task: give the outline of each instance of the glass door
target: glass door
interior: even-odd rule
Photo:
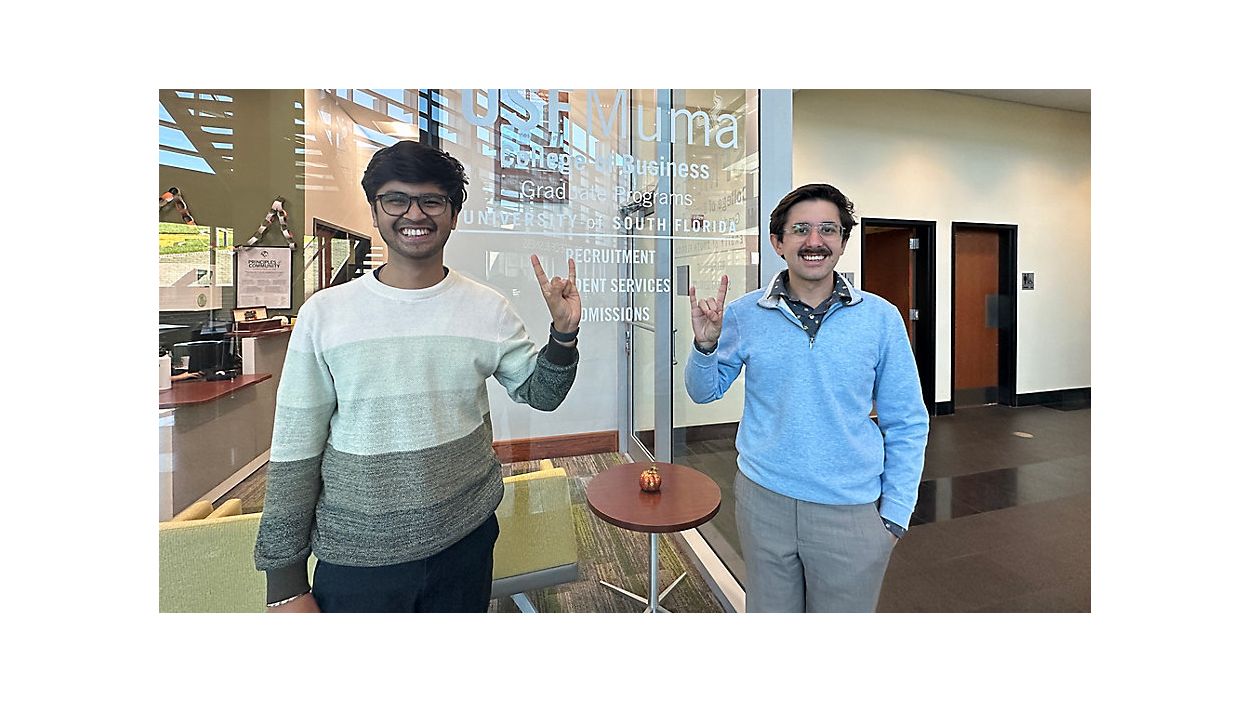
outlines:
[[[700,406],[689,399],[684,386],[684,368],[692,348],[689,287],[693,283],[700,298],[714,295],[722,275],[729,276],[729,301],[759,286],[759,90],[632,91],[630,154],[641,162],[656,163],[658,172],[637,175],[622,215],[631,249],[629,276],[638,288],[623,304],[646,313],[625,324],[627,354],[628,450],[636,461],[668,461],[691,466],[716,480],[722,490],[722,507],[717,516],[698,531],[734,575],[742,579],[740,548],[735,526],[732,483],[736,468],[735,437],[743,406],[742,378],[721,400]]]
[[[674,101],[692,111],[697,109],[731,118],[737,129],[733,139],[725,138],[707,145],[700,140],[676,140],[674,160],[706,165],[709,177],[685,180],[674,199],[674,229],[681,237],[673,240],[673,255],[676,283],[671,304],[675,330],[673,396],[673,461],[696,468],[715,480],[721,488],[722,506],[716,517],[699,528],[699,533],[739,582],[745,578],[735,520],[733,480],[737,470],[736,433],[742,416],[745,384],[742,375],[720,400],[702,406],[691,401],[684,388],[684,368],[693,349],[693,333],[691,328],[689,286],[694,285],[698,299],[715,295],[722,276],[729,276],[727,303],[759,287],[759,90],[689,90],[679,92]],[[728,126],[730,120],[722,117],[719,122]]]
[[[636,461],[671,461],[672,383],[673,378],[671,291],[672,248],[668,224],[671,220],[671,199],[674,178],[661,165],[672,161],[673,147],[669,139],[672,90],[632,90],[629,114],[631,121],[629,154],[625,158],[632,161],[630,188],[619,201],[621,223],[627,235],[627,281],[624,303],[632,319],[624,321],[628,342],[629,452]]]

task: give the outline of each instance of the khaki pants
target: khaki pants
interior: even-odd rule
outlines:
[[[885,571],[896,540],[882,522],[875,503],[859,505],[824,505],[793,499],[768,490],[750,480],[739,471],[735,476],[736,522],[742,544],[747,576],[746,603],[748,612],[871,612],[875,610]]]

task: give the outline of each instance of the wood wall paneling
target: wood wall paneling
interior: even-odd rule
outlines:
[[[604,431],[587,433],[497,441],[492,444],[501,463],[507,463],[611,452],[619,451],[617,431]]]

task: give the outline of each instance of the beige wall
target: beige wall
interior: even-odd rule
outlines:
[[[1091,204],[1090,115],[933,91],[840,91],[802,90],[794,96],[794,183],[828,182],[843,190],[854,203],[859,217],[936,220],[937,323],[935,395],[938,402],[951,400],[951,222],[956,221],[1013,224],[1019,227],[1018,271],[1036,273],[1036,291],[1018,291],[1018,394],[1090,386]],[[859,273],[861,231],[858,227],[838,268]]]

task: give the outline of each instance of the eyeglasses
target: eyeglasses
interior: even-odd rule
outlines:
[[[406,214],[409,210],[413,201],[415,201],[420,211],[426,215],[433,217],[443,214],[451,201],[448,196],[436,193],[426,193],[413,196],[400,192],[386,192],[378,195],[376,199],[386,214],[397,217]]]
[[[826,238],[843,235],[843,230],[840,224],[835,222],[826,222],[814,223],[801,222],[793,224],[790,228],[790,232],[796,235],[804,237],[809,235],[814,225],[820,235]]]

